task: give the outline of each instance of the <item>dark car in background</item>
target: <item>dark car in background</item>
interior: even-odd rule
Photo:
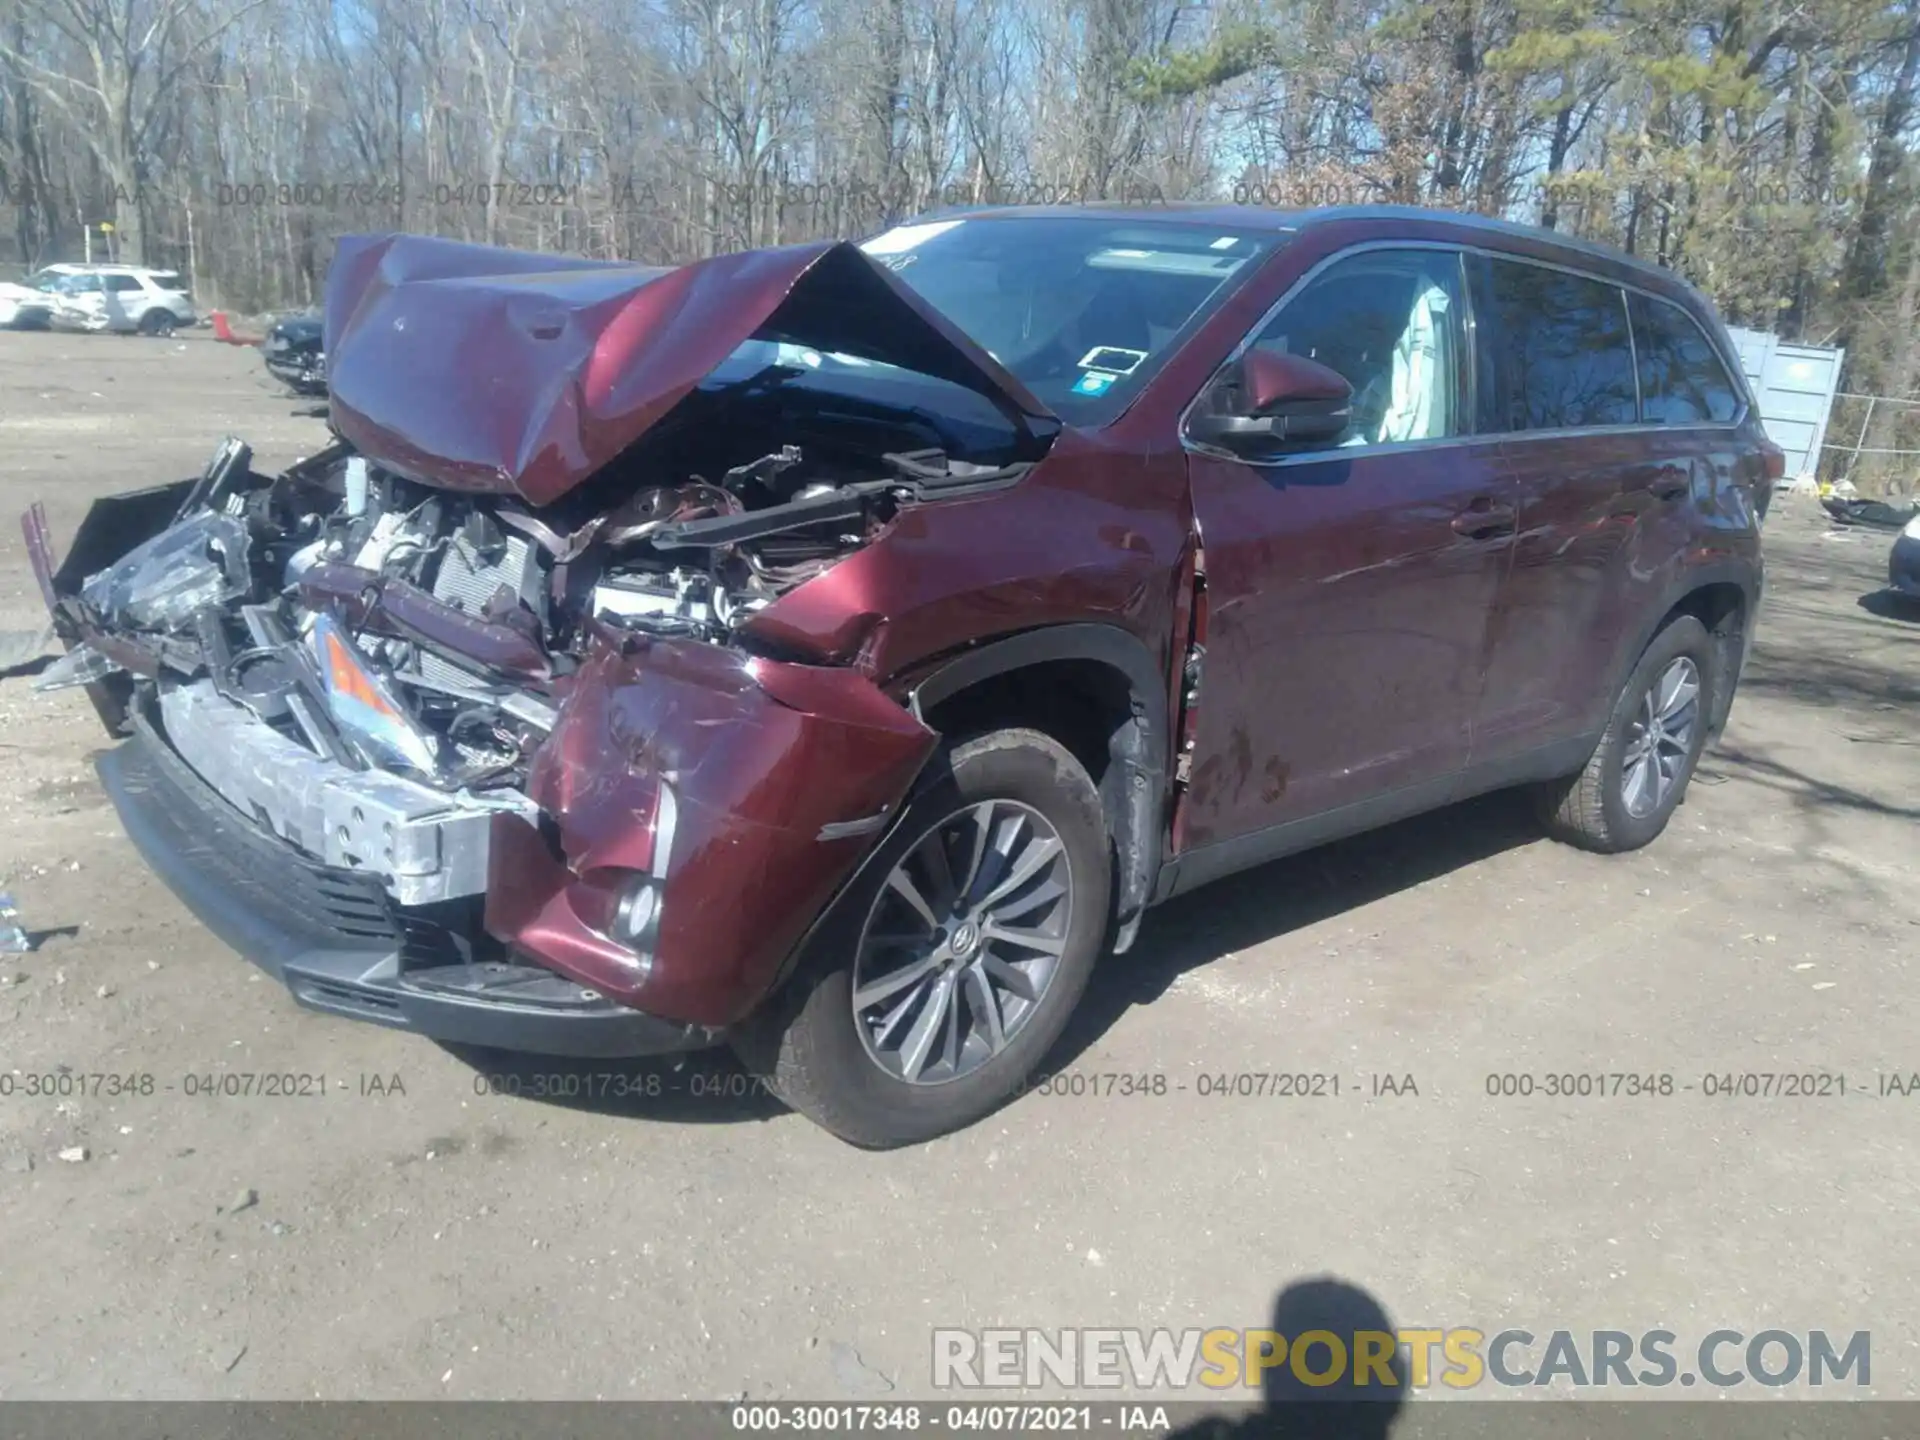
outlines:
[[[305,396],[324,396],[327,392],[323,319],[317,314],[297,314],[280,318],[270,327],[260,345],[267,370],[296,393]]]
[[[1894,541],[1889,557],[1889,587],[1912,602],[1920,602],[1920,515],[1915,515],[1906,525]]]
[[[1920,600],[1920,500],[1900,502],[1863,497],[1853,494],[1836,494],[1823,497],[1820,503],[1835,525],[1847,530],[1879,531],[1894,536],[1888,557],[1888,590],[1909,600]]]
[[[97,502],[61,564],[33,511],[28,546],[69,653],[42,683],[85,683],[119,745],[100,761],[104,783],[142,854],[213,931],[316,1009],[460,1042],[548,1054],[623,1056],[729,1044],[795,1108],[859,1145],[909,1144],[977,1120],[1014,1095],[1057,1040],[1101,956],[1122,965],[1149,907],[1234,871],[1498,787],[1530,786],[1551,833],[1600,853],[1641,847],[1662,832],[1734,699],[1762,592],[1761,521],[1784,457],[1765,437],[1723,325],[1688,284],[1628,255],[1497,221],[1396,207],[1279,213],[1229,208],[986,210],[907,224],[867,242],[749,251],[665,271],[396,236],[342,240],[327,282],[332,448],[271,477],[234,441],[198,480]]]

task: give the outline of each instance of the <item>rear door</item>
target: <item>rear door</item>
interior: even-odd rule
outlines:
[[[1499,438],[1474,438],[1461,255],[1449,246],[1365,247],[1333,257],[1308,276],[1242,346],[1270,347],[1314,359],[1344,374],[1355,390],[1354,423],[1341,441],[1259,463],[1189,446],[1192,500],[1204,550],[1207,628],[1191,778],[1179,817],[1181,849],[1223,841],[1423,786],[1443,786],[1465,765],[1483,670],[1488,621],[1511,544],[1513,508],[1500,469]]]
[[[1673,483],[1658,487],[1666,498],[1659,518],[1668,531],[1667,548],[1685,547],[1690,537],[1704,528],[1704,541],[1731,543],[1728,537],[1750,535],[1760,521],[1756,490],[1768,484],[1763,462],[1739,427],[1747,404],[1728,362],[1695,318],[1676,303],[1634,291],[1629,296],[1639,374],[1643,423],[1658,428],[1659,464],[1670,469],[1670,479],[1686,478],[1690,493],[1682,499]]]
[[[1637,380],[1626,293],[1622,286],[1570,269],[1505,255],[1478,255],[1471,266],[1478,337],[1482,429],[1505,434],[1504,457],[1519,509],[1512,570],[1494,626],[1474,751],[1475,766],[1523,757],[1530,751],[1579,736],[1591,723],[1608,684],[1614,647],[1631,614],[1632,571],[1645,560],[1647,517],[1684,477],[1659,466],[1659,445],[1639,424]]]

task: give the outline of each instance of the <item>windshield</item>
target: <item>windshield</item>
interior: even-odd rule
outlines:
[[[1084,425],[1102,424],[1118,415],[1217,299],[1250,272],[1280,238],[1272,233],[1233,231],[1187,223],[1051,216],[937,221],[895,227],[861,246],[969,335],[1063,418]]]

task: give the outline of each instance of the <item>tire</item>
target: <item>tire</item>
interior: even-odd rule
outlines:
[[[1545,828],[1554,838],[1599,853],[1621,853],[1645,846],[1664,830],[1673,812],[1682,801],[1706,740],[1716,671],[1713,640],[1702,623],[1691,615],[1675,616],[1655,635],[1622,688],[1599,744],[1584,769],[1574,775],[1536,787],[1535,800]],[[1653,746],[1659,761],[1651,771],[1635,759],[1643,744],[1649,707],[1661,717],[1656,732],[1667,737]],[[1689,678],[1693,688],[1690,707],[1679,707],[1678,700]],[[1682,717],[1690,716],[1682,742]]]
[[[1098,792],[1082,765],[1057,740],[1034,730],[1006,728],[958,743],[947,751],[943,773],[909,802],[901,821],[819,929],[791,982],[735,1035],[739,1056],[786,1103],[839,1137],[863,1148],[882,1149],[923,1142],[974,1123],[1012,1099],[1057,1040],[1085,987],[1109,930],[1112,876],[1110,845]],[[937,844],[963,901],[943,905],[939,879],[928,867]],[[942,923],[937,931],[894,884],[898,870]],[[1052,955],[999,934],[1017,919],[1017,930],[1059,951]],[[1039,867],[990,906],[984,904],[1029,862]],[[983,811],[994,847],[975,847]],[[1032,998],[1002,986],[1016,971]],[[870,1002],[856,1018],[855,975]],[[998,914],[1003,921],[969,929],[965,922]],[[917,968],[925,978],[907,985],[899,978]],[[1012,858],[999,870],[995,856],[1003,845]],[[1001,1047],[993,1046],[993,1019],[1000,1021]],[[1060,848],[1047,849],[1047,830]]]
[[[139,331],[144,335],[160,338],[170,338],[175,332],[177,320],[169,311],[155,309],[148,311],[142,318],[139,325]]]

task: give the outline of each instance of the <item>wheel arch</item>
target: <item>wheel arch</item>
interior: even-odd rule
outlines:
[[[1724,727],[1751,640],[1760,591],[1756,567],[1749,562],[1726,562],[1689,569],[1671,586],[1650,622],[1630,637],[1632,642],[1616,656],[1605,702],[1610,706],[1649,644],[1676,616],[1687,614],[1699,619],[1713,640],[1708,736],[1712,738]]]
[[[1032,724],[1069,746],[1095,777],[1115,854],[1116,953],[1129,948],[1151,897],[1163,856],[1170,726],[1168,681],[1144,641],[1116,626],[1098,623],[1069,623],[1013,634],[982,644],[926,668],[908,691],[907,702],[916,717],[942,733],[991,724]]]

